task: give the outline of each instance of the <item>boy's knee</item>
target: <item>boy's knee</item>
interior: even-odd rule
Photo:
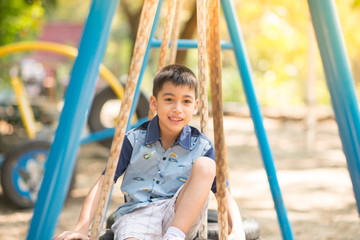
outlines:
[[[216,164],[214,160],[207,157],[201,157],[197,159],[196,159],[193,166],[193,170],[196,175],[200,175],[204,177],[207,177],[212,179],[215,177],[216,173]]]

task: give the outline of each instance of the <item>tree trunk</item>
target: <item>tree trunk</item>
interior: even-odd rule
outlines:
[[[131,33],[131,37],[133,44],[135,43],[137,32],[138,27],[141,13],[141,8],[137,10],[139,11],[134,12],[130,11],[128,1],[124,0],[120,0],[120,5],[122,9],[128,20],[128,24],[130,25]]]
[[[121,0],[120,3],[121,8],[126,16],[131,29],[131,38],[133,43],[135,42],[137,31],[138,26],[141,12],[141,8],[139,9],[135,12],[130,10],[129,6],[132,3],[126,0]],[[189,19],[185,24],[184,28],[180,34],[180,39],[192,39],[196,30],[197,23],[196,10],[195,5],[194,5],[191,17]],[[176,62],[176,63],[180,64],[184,64],[186,59],[187,51],[188,50],[182,50],[177,53]]]
[[[195,6],[192,13],[192,14],[188,21],[186,22],[185,26],[180,35],[180,39],[192,39],[197,28],[197,12]],[[180,64],[184,64],[186,59],[187,51],[188,50],[182,50],[177,53],[176,62],[176,63]]]

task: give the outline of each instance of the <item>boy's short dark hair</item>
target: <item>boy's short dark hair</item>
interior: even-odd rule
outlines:
[[[188,68],[182,65],[176,64],[173,64],[166,66],[163,68],[155,75],[153,85],[153,96],[157,97],[158,94],[161,90],[164,83],[169,82],[173,83],[176,86],[188,86],[195,91],[195,98],[197,99],[198,95],[197,91],[198,87],[197,80],[195,74]]]

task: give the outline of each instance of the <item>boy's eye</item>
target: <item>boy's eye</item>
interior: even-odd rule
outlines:
[[[171,102],[172,100],[172,98],[165,98],[166,103],[167,102]]]
[[[187,100],[183,101],[187,104],[189,104],[193,102],[190,100]]]

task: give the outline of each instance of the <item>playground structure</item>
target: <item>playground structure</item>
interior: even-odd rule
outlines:
[[[45,165],[44,158],[46,159],[51,145],[50,141],[53,136],[38,136],[41,129],[36,125],[32,108],[29,102],[23,83],[19,77],[17,71],[10,71],[11,77],[11,81],[19,107],[22,121],[28,135],[29,140],[22,141],[5,154],[4,160],[0,162],[1,172],[1,183],[5,196],[14,207],[21,208],[26,208],[33,207],[39,190]],[[114,130],[112,129],[107,129],[101,120],[102,111],[107,101],[116,99],[121,100],[123,97],[124,91],[123,87],[116,78],[104,65],[100,65],[99,73],[101,78],[105,80],[109,86],[103,89],[95,95],[88,119],[88,124],[90,133],[82,138],[82,144],[99,141],[104,145],[110,147]],[[50,42],[19,42],[0,47],[0,57],[2,57],[21,52],[34,51],[42,51],[56,53],[74,59],[77,55],[77,49],[73,47],[61,44]],[[131,123],[131,127],[137,126],[146,120],[148,109],[148,101],[142,92],[139,101],[140,106],[137,108]],[[115,117],[111,120],[115,123]]]
[[[58,216],[64,201],[65,191],[69,183],[71,172],[74,166],[75,155],[80,142],[79,137],[85,122],[84,116],[89,106],[88,94],[93,88],[98,71],[98,67],[102,59],[111,21],[117,1],[102,2],[94,0],[91,8],[81,44],[79,50],[79,55],[75,63],[73,73],[65,100],[65,104],[57,131],[63,134],[56,134],[49,156],[49,166],[45,173],[44,182],[40,191],[39,198],[35,208],[34,217],[31,224],[28,239],[40,236],[47,238],[52,238]],[[335,9],[334,2],[309,1],[309,5],[329,87],[337,122],[339,126],[340,135],[347,160],[357,202],[359,210],[359,157],[360,149],[359,145],[360,123],[359,114],[353,82]],[[253,89],[251,78],[251,71],[248,63],[245,48],[240,33],[240,29],[233,11],[232,2],[223,0],[222,4],[243,82],[246,94],[268,176],[270,186],[282,233],[284,239],[293,239],[291,229],[288,223],[286,213],[277,181],[273,161],[266,137],[261,116]],[[141,62],[146,62],[146,53]],[[72,119],[73,124],[69,124],[67,119]],[[86,77],[88,84],[83,84]],[[154,27],[157,24],[154,18]],[[148,39],[152,40],[152,34]],[[148,54],[149,43],[146,52]],[[74,105],[70,105],[70,99]]]
[[[6,45],[0,47],[0,57],[2,57],[13,54],[21,52],[34,51],[41,51],[55,53],[61,55],[66,56],[72,59],[77,58],[77,49],[71,46],[61,44],[52,42],[46,42],[36,41],[32,42],[31,41],[27,42],[19,42]],[[119,99],[123,99],[124,91],[123,86],[119,83],[117,79],[111,71],[105,66],[101,63],[99,70],[99,74],[108,84],[111,90],[107,90],[107,93]],[[23,87],[21,83],[16,74],[11,78],[16,81],[16,86],[14,87],[14,91],[17,98],[20,99],[19,107],[22,112],[28,113],[32,114],[32,110],[27,102],[22,99],[26,98],[26,92],[20,91]],[[34,138],[36,134],[37,130],[34,125],[32,117],[22,116],[22,120],[30,138]],[[93,134],[95,135],[90,134],[85,138],[82,141],[86,143],[103,139],[109,137],[113,132],[106,133],[99,134],[101,133]],[[136,126],[140,124],[146,120],[144,119],[138,119],[138,110],[134,115],[132,124]],[[91,125],[89,129],[93,132],[100,129],[94,129]],[[21,105],[21,99],[23,102]],[[112,90],[113,93],[109,92]]]

